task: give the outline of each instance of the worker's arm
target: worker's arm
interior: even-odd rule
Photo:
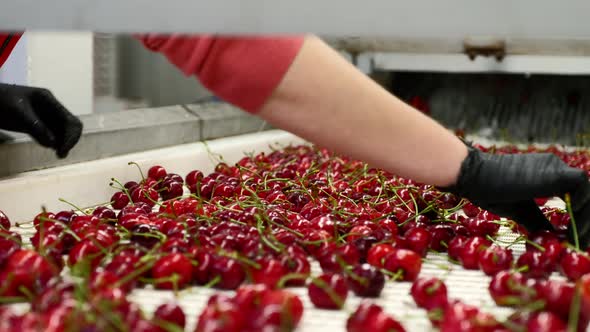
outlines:
[[[0,33],[0,69],[10,55],[12,51],[18,42],[22,34],[20,33],[14,33],[4,34]]]
[[[10,84],[0,84],[0,129],[25,133],[30,135],[40,144],[54,150],[59,158],[65,158],[69,152],[78,141],[82,131],[82,123],[65,108],[48,90],[41,88],[18,86]],[[4,64],[21,37],[21,33],[0,34],[0,68]]]
[[[396,98],[365,76],[319,39],[310,36],[302,42],[300,38],[262,38],[174,37],[144,37],[144,41],[151,49],[161,52],[186,73],[198,76],[204,84],[227,101],[258,115],[277,126],[292,132],[314,143],[367,162],[401,176],[436,185],[469,199],[493,212],[513,219],[523,224],[531,231],[551,227],[534,203],[533,198],[572,193],[583,247],[590,243],[590,191],[586,175],[583,171],[569,167],[554,156],[534,154],[513,156],[495,156],[468,149],[465,144],[437,123]]]
[[[320,145],[369,163],[373,166],[383,168],[401,176],[431,184],[445,186],[455,183],[462,162],[467,155],[467,148],[457,137],[430,118],[415,110],[376,84],[318,38],[309,37],[283,80],[258,113],[263,118],[278,127],[283,128]]]
[[[462,161],[468,153],[461,141],[434,121],[414,110],[375,84],[317,38],[313,37],[304,38],[242,37],[238,38],[206,36],[151,36],[140,37],[147,47],[163,54],[186,74],[193,74],[219,97],[250,112],[255,113],[278,127],[288,130],[317,144],[368,162],[373,165],[422,182],[440,185],[449,185],[455,182]]]

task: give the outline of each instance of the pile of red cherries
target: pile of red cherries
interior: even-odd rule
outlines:
[[[220,161],[210,175],[196,169],[183,177],[160,166],[150,167],[145,175],[140,168],[137,181],[123,183],[113,178],[110,185],[116,190],[107,206],[40,213],[30,222],[17,225],[36,229],[30,245],[25,243],[2,212],[0,218],[0,331],[185,331],[186,321],[184,310],[174,302],[163,303],[150,317],[126,296],[135,289],[143,287],[170,290],[181,296],[184,289],[195,286],[236,291],[212,295],[203,311],[198,314],[195,332],[232,331],[294,331],[300,323],[304,312],[301,299],[288,289],[306,286],[310,302],[319,309],[341,310],[350,295],[365,298],[345,323],[347,331],[405,331],[397,319],[375,303],[387,282],[412,282],[411,297],[440,331],[564,331],[569,327],[583,332],[590,321],[590,254],[563,241],[570,219],[568,212],[557,208],[541,207],[557,231],[529,234],[518,226],[453,195],[321,149],[307,146],[297,146],[245,157],[232,166]],[[444,280],[420,276],[422,264],[432,251],[448,253],[449,260],[467,269],[478,269],[492,278],[488,289],[496,305],[514,307],[514,314],[502,321],[472,305],[448,298]],[[552,147],[542,150],[555,153],[570,165],[590,171],[590,154],[584,151],[568,152]],[[484,149],[496,153],[525,153],[539,150],[508,147]],[[521,234],[513,242],[503,242],[497,239],[500,229]],[[510,247],[525,240],[527,250],[518,257]],[[22,313],[14,309],[12,303],[29,303],[30,310]],[[319,275],[311,274],[314,261],[322,268]],[[542,207],[548,199],[539,197],[537,203]],[[563,278],[548,278],[555,273]]]

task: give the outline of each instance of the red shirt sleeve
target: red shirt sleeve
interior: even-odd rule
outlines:
[[[0,69],[8,58],[12,51],[16,45],[22,34],[21,33],[5,34],[0,34]]]
[[[298,53],[303,43],[303,37],[252,37],[248,36],[232,37],[175,35],[166,36],[160,35],[146,35],[138,37],[146,47],[153,51],[164,54],[168,60],[187,75],[196,75],[202,83],[206,87],[222,99],[252,113],[257,112],[279,84]]]

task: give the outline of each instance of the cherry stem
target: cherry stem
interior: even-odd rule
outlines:
[[[263,222],[262,218],[258,215],[255,215],[256,220],[257,218],[257,223],[256,228],[260,235],[261,241],[267,246],[272,249],[276,252],[279,253],[281,252],[281,248],[278,247],[270,241],[264,233],[263,226]]]
[[[218,164],[224,162],[223,157],[221,154],[215,153],[211,150],[206,140],[201,141],[201,142],[204,146],[210,159],[214,164]]]
[[[34,299],[34,295],[33,294],[29,289],[22,285],[18,287],[18,290],[30,301],[32,301]]]
[[[578,330],[578,325],[581,306],[582,295],[581,292],[580,285],[576,285],[575,290],[574,296],[573,296],[568,317],[568,332],[574,332]]]
[[[281,277],[277,283],[277,288],[285,288],[286,283],[293,280],[307,280],[308,277],[309,279],[309,274],[297,273],[290,273]]]
[[[128,165],[132,165],[136,166],[139,171],[140,175],[141,175],[142,181],[146,182],[145,181],[145,179],[146,179],[141,168],[138,163],[131,161],[133,162],[128,162]]]
[[[6,239],[10,241],[12,241],[20,245],[21,246],[23,245],[23,241],[18,241],[18,239],[10,233],[1,232],[0,234],[0,238]]]
[[[399,269],[398,271],[394,273],[390,271],[383,269],[380,271],[390,277],[392,281],[396,281],[403,277],[403,269]]]
[[[208,288],[206,289],[212,288],[216,285],[221,281],[221,277],[222,276],[218,275],[206,284],[201,287],[206,288]]]
[[[422,258],[422,262],[434,265],[435,266],[438,268],[443,270],[448,271],[452,270],[452,268],[450,266],[438,263],[437,264],[434,260],[427,258]]]
[[[569,193],[565,193],[565,198],[566,208],[569,215],[574,239],[574,244],[577,251],[580,251],[580,247],[578,234],[577,227],[573,213],[573,211],[571,203],[571,197]]]
[[[185,331],[176,324],[160,319],[158,319],[154,317],[155,318],[151,321],[163,331],[170,332],[183,332]]]
[[[261,269],[261,265],[254,261],[244,257],[240,256],[237,251],[227,252],[226,251],[222,249],[217,253],[222,256],[230,258],[252,267],[255,269]]]
[[[542,246],[526,238],[524,238],[525,242],[530,245],[534,247],[540,251],[543,252],[545,252],[546,249]]]
[[[89,215],[89,213],[87,213],[79,207],[68,201],[63,198],[62,198],[57,199],[61,202],[65,203],[71,206],[76,210],[84,214],[85,215]]]
[[[0,304],[10,304],[23,303],[28,302],[28,299],[26,297],[12,296],[3,296],[1,297],[0,298]]]
[[[126,275],[122,278],[117,281],[114,285],[116,287],[120,287],[125,284],[137,278],[138,277],[151,269],[151,264],[145,264],[132,272]]]

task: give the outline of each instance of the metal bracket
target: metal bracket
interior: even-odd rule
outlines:
[[[506,55],[506,44],[504,40],[484,40],[466,39],[463,44],[464,48],[464,53],[473,61],[477,56],[490,57],[495,57],[498,62],[502,61]]]

